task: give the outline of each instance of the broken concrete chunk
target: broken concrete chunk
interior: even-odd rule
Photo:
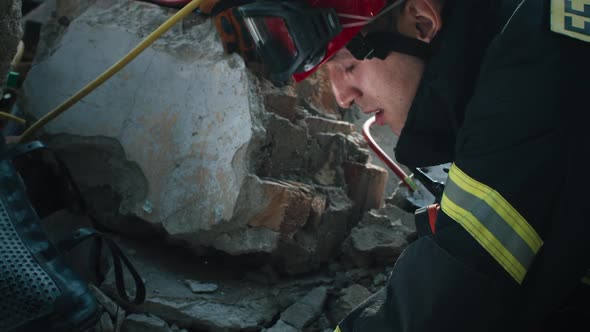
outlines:
[[[312,271],[316,269],[322,264],[327,262],[333,257],[339,253],[339,248],[352,227],[350,218],[352,209],[352,203],[341,188],[324,189],[321,194],[325,196],[326,206],[321,218],[318,223],[316,216],[312,213],[308,222],[305,226],[294,235],[292,239],[282,241],[275,256],[280,271],[289,274],[299,274]]]
[[[296,89],[266,89],[267,82],[257,78],[247,69],[239,56],[225,54],[212,20],[198,15],[190,15],[163,35],[125,68],[45,127],[44,140],[62,156],[99,222],[108,229],[133,235],[158,235],[201,253],[213,249],[232,255],[259,254],[270,259],[267,263],[283,265],[289,273],[309,272],[328,260],[358,218],[351,218],[350,207],[333,208],[334,202],[322,190],[329,187],[339,191],[348,184],[344,169],[345,162],[366,163],[369,155],[356,142],[350,125],[318,116],[305,120],[312,110],[308,96],[318,96],[313,89],[297,96]],[[58,29],[48,24],[46,34],[56,37],[41,40],[40,54],[24,82],[21,106],[26,113],[39,118],[90,82],[122,57],[152,31],[173,14],[175,10],[140,1],[83,1],[79,6],[68,0],[59,9],[72,21]],[[379,189],[373,169],[359,169],[360,186],[350,182],[355,188],[353,200],[361,210],[379,200],[375,191]]]
[[[281,233],[283,236],[290,237],[297,231],[307,222],[311,209],[314,196],[312,188],[301,183],[296,183],[260,180],[262,194],[252,200],[250,207],[253,211],[257,210],[254,204],[260,206],[258,213],[248,219],[248,225],[254,227],[264,227]]]
[[[381,208],[385,201],[384,197],[388,174],[386,170],[377,166],[369,164],[363,164],[351,162],[347,162],[344,167],[344,171],[348,188],[348,194],[355,203],[359,211],[364,211]]]
[[[299,329],[302,329],[314,320],[321,314],[327,295],[327,289],[324,287],[318,287],[311,291],[298,301],[285,310],[281,315],[281,320]]]
[[[340,297],[331,305],[330,312],[332,321],[338,322],[344,318],[351,310],[364,301],[368,298],[371,294],[366,288],[358,284],[354,284],[342,290],[341,289]]]
[[[124,323],[126,317],[126,313],[123,309],[119,310],[116,316],[116,317],[113,318],[115,328],[115,332],[121,332],[123,323]]]
[[[410,223],[414,216],[398,208],[389,206],[384,209],[372,210],[368,212],[357,226],[353,229],[343,245],[343,251],[358,267],[367,267],[374,263],[388,264],[393,265],[395,261],[411,240],[415,239],[415,230],[403,224]]]
[[[333,327],[336,326],[331,322],[327,316],[326,312],[323,312],[317,320],[313,325],[315,327],[320,331],[324,331],[326,329],[330,329],[331,332],[335,331]]]
[[[209,239],[200,241],[198,242],[202,245],[206,244],[216,249],[232,255],[240,255],[254,253],[271,253],[277,249],[281,234],[266,227],[260,227],[258,228],[250,228],[242,229],[216,235],[211,235]],[[206,237],[206,233],[197,235],[201,238]]]
[[[316,72],[304,80],[294,86],[295,91],[302,103],[309,109],[333,118],[341,118],[340,111],[333,94],[328,72],[326,66],[320,66]]]
[[[346,182],[343,168],[346,162],[350,161],[359,162],[366,162],[368,158],[359,148],[348,139],[348,136],[337,133],[319,133],[311,137],[309,142],[308,159],[308,172],[313,178],[316,183],[326,186],[344,186]]]
[[[263,148],[266,149],[267,157],[264,163],[260,165],[257,174],[269,177],[281,178],[288,174],[299,174],[303,175],[307,174],[307,161],[310,157],[307,148],[309,137],[305,128],[293,124],[286,119],[272,115],[268,124],[266,138]]]
[[[93,295],[97,301],[108,313],[114,320],[117,316],[119,312],[124,310],[121,308],[98,288],[90,283],[89,287],[90,291]]]
[[[211,283],[202,283],[198,281],[192,280],[184,280],[185,286],[186,284],[193,293],[210,293],[214,292],[218,289],[218,285]]]
[[[238,56],[225,56],[215,29],[210,22],[186,21],[178,24],[120,72],[46,127],[48,134],[68,134],[70,145],[75,146],[85,137],[99,136],[117,141],[125,152],[120,160],[136,163],[146,179],[149,190],[126,199],[130,193],[122,193],[123,200],[120,210],[162,226],[171,235],[182,234],[209,229],[221,220],[230,220],[248,161],[244,153],[253,134],[252,117],[250,110],[250,87],[245,68]],[[23,87],[23,109],[39,118],[91,81],[139,43],[151,27],[155,28],[171,15],[170,10],[159,6],[133,1],[98,1],[72,21],[55,50],[46,58],[35,64],[29,73]],[[86,178],[76,177],[82,187],[91,185],[91,173]],[[143,208],[146,200],[154,207],[148,211]]]
[[[126,319],[123,324],[122,328],[122,332],[170,332],[172,331],[165,321],[154,315],[148,314],[130,314]]]
[[[277,323],[270,328],[262,330],[264,331],[262,332],[297,332],[301,331],[301,330],[290,325],[282,320],[279,320]]]
[[[264,96],[265,102],[266,110],[282,117],[292,122],[296,121],[298,109],[298,102],[296,96],[286,95],[282,93],[269,93]]]
[[[174,324],[171,325],[171,330],[174,332],[189,332],[185,329],[182,329],[177,326]]]
[[[170,249],[157,243],[150,243],[114,238],[125,253],[134,252],[129,258],[145,280],[147,294],[145,303],[132,308],[134,312],[152,314],[172,324],[191,330],[218,332],[254,331],[263,326],[268,326],[279,313],[317,287],[326,285],[330,281],[310,278],[289,282],[278,283],[272,286],[240,280],[220,280],[216,283],[220,288],[214,293],[192,293],[180,280],[203,280],[204,266],[196,264],[194,258],[189,255],[170,255]],[[208,262],[206,273],[221,276],[230,276],[235,274],[235,266],[227,266],[218,262]],[[116,285],[112,275],[108,275],[100,289],[118,302],[122,300],[118,296]],[[126,282],[129,294],[133,285],[133,281]]]
[[[373,285],[377,287],[382,287],[386,284],[388,280],[388,276],[386,274],[382,273],[381,273],[377,275],[376,275],[373,280]]]
[[[319,133],[324,133],[329,132],[333,133],[338,132],[346,135],[350,134],[355,131],[355,126],[347,122],[328,119],[320,117],[314,116],[308,116],[304,120],[308,127],[309,133],[312,135]]]
[[[112,319],[108,312],[104,312],[100,318],[98,323],[94,328],[95,332],[114,332],[115,330]]]

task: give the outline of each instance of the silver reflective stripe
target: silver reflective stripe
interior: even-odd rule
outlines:
[[[537,233],[515,209],[496,191],[486,185],[475,180],[453,165],[451,168],[441,204],[441,208],[446,214],[464,227],[518,283],[522,283],[528,269],[538,251],[543,243]]]

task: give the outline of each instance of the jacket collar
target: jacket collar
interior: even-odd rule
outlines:
[[[498,30],[497,15],[497,0],[457,1],[447,0],[443,14],[443,28],[432,42],[437,51],[427,64],[407,119],[395,149],[396,160],[407,166],[418,167],[435,165],[454,161],[456,135],[462,123],[466,106],[474,90],[479,69],[485,50]]]

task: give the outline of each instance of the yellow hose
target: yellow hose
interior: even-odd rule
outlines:
[[[15,69],[20,63],[23,57],[25,48],[24,42],[21,40],[18,45],[17,50],[17,52],[13,58],[11,64],[12,69]]]
[[[26,120],[22,118],[18,117],[6,112],[0,112],[0,119],[13,121],[18,123],[22,125],[24,125],[26,124]]]
[[[198,8],[200,4],[203,0],[193,0],[175,14],[154,31],[124,57],[102,74],[67,100],[33,124],[22,135],[19,142],[23,142],[29,139],[32,134],[72,106],[106,81],[123,68],[141,53],[164,33],[184,17],[188,15]]]

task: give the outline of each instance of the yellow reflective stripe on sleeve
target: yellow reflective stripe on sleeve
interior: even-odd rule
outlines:
[[[442,210],[450,217],[464,227],[485,250],[520,284],[524,278],[529,267],[543,242],[535,231],[517,211],[496,191],[470,177],[453,164],[449,173],[449,177],[441,203]]]
[[[338,325],[334,331],[335,332],[341,332],[340,327],[339,329]]]
[[[518,283],[521,283],[526,273],[526,269],[499,241],[479,220],[466,210],[462,209],[451,201],[444,193],[441,203],[443,211],[453,219],[459,223],[489,252]]]
[[[496,191],[484,184],[478,182],[467,175],[454,164],[451,170],[452,174],[450,174],[460,187],[478,198],[483,200],[510,225],[518,235],[532,248],[535,253],[539,250],[543,243],[537,233],[519,213]]]

